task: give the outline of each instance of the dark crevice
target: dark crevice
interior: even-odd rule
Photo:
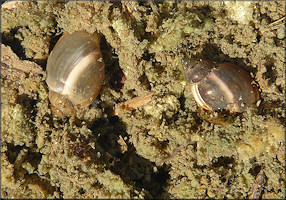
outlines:
[[[222,157],[216,158],[214,159],[213,162],[212,166],[218,168],[216,167],[221,167],[221,166],[225,169],[229,169],[231,168],[231,164],[233,164],[234,160],[234,158],[232,157],[226,157],[220,156]]]
[[[110,155],[109,162],[107,166],[112,172],[119,175],[125,183],[129,185],[133,185],[137,191],[146,190],[146,198],[159,198],[163,196],[168,196],[164,190],[164,186],[166,186],[169,178],[169,173],[168,166],[164,165],[160,167],[158,167],[152,162],[136,154],[136,150],[134,146],[128,141],[129,135],[127,134],[125,125],[121,121],[119,117],[115,116],[105,120],[101,120],[94,123],[93,128],[94,131],[100,134],[97,140],[98,148],[102,153]],[[122,146],[118,141],[123,139],[126,145],[126,151],[122,150]],[[132,195],[136,196],[135,194]]]
[[[14,53],[22,60],[27,60],[27,58],[25,54],[25,50],[21,44],[22,41],[21,41],[17,38],[14,36],[17,34],[18,30],[20,27],[16,27],[8,32],[3,32],[2,35],[2,43],[7,46],[10,46]]]
[[[151,90],[151,86],[147,76],[145,75],[147,74],[144,74],[139,77],[139,81],[140,81],[142,85],[144,85],[146,90],[149,91],[147,90]]]
[[[261,168],[261,166],[259,165],[253,165],[255,166],[251,166],[253,167],[249,169],[249,173],[255,177],[256,177],[259,172],[260,172]]]
[[[22,95],[17,96],[17,103],[23,106],[27,112],[28,115],[29,113],[29,117],[36,116],[36,109],[34,109],[35,105],[36,107],[37,101],[33,99],[26,94],[22,94]]]
[[[7,143],[7,148],[8,150],[6,152],[7,157],[9,162],[12,164],[14,164],[15,161],[21,150],[24,149],[24,146],[16,145],[15,147],[14,144],[10,143]]]

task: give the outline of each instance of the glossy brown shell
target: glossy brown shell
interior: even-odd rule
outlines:
[[[216,110],[227,109],[233,112],[242,112],[249,106],[257,102],[259,98],[259,91],[257,86],[247,71],[240,67],[234,64],[230,63],[226,63],[216,64],[210,61],[193,61],[186,64],[186,77],[187,81],[191,84],[191,90],[194,97],[197,103],[203,108],[207,110]]]
[[[84,107],[89,106],[95,99],[98,95],[104,79],[104,63],[100,49],[100,37],[98,33],[90,34],[84,31],[63,35],[55,46],[50,55],[47,62],[47,82],[49,89],[63,96],[73,103],[72,104]],[[52,104],[61,110],[58,106],[63,102],[57,103],[59,98],[50,97]]]

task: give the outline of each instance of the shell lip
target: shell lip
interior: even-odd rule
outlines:
[[[198,89],[198,84],[192,84],[191,87],[191,91],[193,96],[195,100],[198,104],[198,105],[206,110],[214,110],[211,107],[206,104],[206,102],[205,102],[200,94],[199,90]]]

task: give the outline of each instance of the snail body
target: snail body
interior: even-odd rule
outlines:
[[[190,89],[198,105],[206,110],[213,110],[215,111],[225,109],[229,110],[230,112],[239,113],[245,111],[247,107],[255,103],[259,100],[259,91],[257,86],[247,71],[240,67],[234,64],[230,63],[224,63],[216,64],[210,61],[185,61],[185,72],[186,80],[189,84]]]
[[[74,106],[87,107],[95,100],[98,95],[104,80],[104,67],[105,67],[100,48],[100,36],[98,33],[90,34],[84,31],[80,31],[72,34],[64,34],[59,40],[52,51],[47,61],[47,79],[46,81],[50,91],[49,96],[50,101],[56,110],[64,115],[70,115],[74,114]]]

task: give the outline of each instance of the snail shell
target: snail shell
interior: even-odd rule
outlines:
[[[95,100],[98,95],[104,80],[104,63],[100,49],[100,36],[98,33],[90,34],[84,31],[80,31],[72,34],[64,34],[59,40],[52,51],[47,61],[47,84],[50,90],[49,95],[50,102],[56,109],[59,115],[70,115],[74,114],[74,106],[87,107]]]
[[[230,63],[224,63],[216,64],[210,61],[184,61],[186,79],[190,86],[191,91],[197,103],[203,108],[207,110],[216,110],[227,109],[231,112],[242,112],[249,106],[255,103],[259,100],[259,91],[257,86],[247,71],[240,67],[234,64]]]

